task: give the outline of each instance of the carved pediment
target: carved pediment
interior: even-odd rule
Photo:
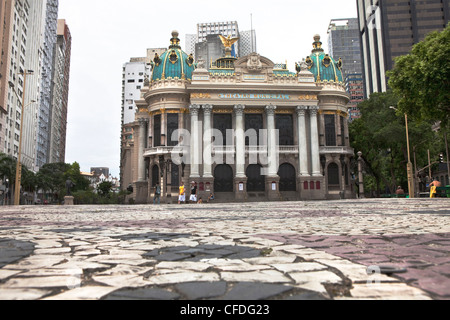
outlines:
[[[236,72],[249,73],[265,73],[272,72],[274,67],[274,63],[270,60],[256,53],[253,53],[249,55],[238,59],[235,63]]]

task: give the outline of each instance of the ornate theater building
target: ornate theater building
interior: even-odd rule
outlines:
[[[349,99],[344,87],[342,75],[342,61],[336,61],[323,51],[319,36],[315,36],[311,54],[296,65],[296,72],[290,72],[285,64],[275,64],[267,58],[255,53],[244,57],[236,58],[231,56],[231,46],[235,39],[221,37],[225,50],[225,57],[213,62],[197,61],[181,50],[178,33],[173,31],[169,49],[160,56],[156,54],[152,62],[152,78],[145,81],[140,100],[136,101],[138,109],[135,122],[125,126],[122,133],[121,172],[122,188],[132,190],[131,198],[137,203],[152,203],[156,184],[161,186],[161,202],[166,203],[177,203],[179,185],[185,184],[187,201],[191,184],[196,183],[199,198],[206,200],[212,192],[217,201],[314,200],[348,198],[354,197],[349,168],[354,151],[349,145],[347,104]]]

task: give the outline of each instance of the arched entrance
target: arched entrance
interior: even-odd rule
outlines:
[[[328,177],[328,186],[335,187],[339,187],[340,183],[339,174],[339,168],[337,164],[333,162],[328,165],[327,173]]]
[[[296,191],[296,172],[294,166],[288,163],[283,163],[279,168],[278,175],[280,176],[279,189],[281,191]]]
[[[222,164],[217,166],[216,167],[214,173],[214,192],[233,192],[233,171],[230,165]]]
[[[247,167],[246,174],[248,180],[247,181],[247,191],[250,192],[264,192],[265,190],[265,178],[261,173],[262,166],[258,164],[252,164]]]

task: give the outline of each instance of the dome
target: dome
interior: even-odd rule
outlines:
[[[152,81],[155,81],[165,79],[183,79],[192,80],[192,73],[195,69],[193,56],[187,54],[181,50],[180,43],[179,35],[177,31],[173,31],[172,34],[171,44],[168,50],[166,51],[160,56],[156,53],[154,58],[151,62],[153,72],[152,73]]]
[[[309,71],[314,75],[316,82],[325,82],[323,81],[343,83],[344,82],[342,70],[342,61],[339,57],[339,61],[337,62],[330,56],[324,53],[324,51],[322,48],[322,42],[320,42],[320,36],[315,34],[314,38],[313,49],[311,55],[307,57],[305,61]]]

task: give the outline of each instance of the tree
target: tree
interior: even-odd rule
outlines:
[[[406,166],[408,158],[407,150],[405,118],[390,108],[397,105],[398,97],[390,91],[386,93],[373,93],[370,98],[358,105],[362,115],[360,119],[355,119],[349,126],[351,144],[355,151],[362,151],[366,165],[367,179],[365,179],[365,190],[383,192],[385,188],[389,187],[389,193],[393,193],[397,185],[407,186]],[[424,166],[427,162],[427,148],[434,151],[438,149],[436,145],[439,141],[428,123],[408,120],[411,158],[413,158],[413,148],[416,153],[418,166]]]
[[[113,186],[111,182],[107,181],[102,181],[97,187],[97,191],[99,195],[103,197],[107,197],[109,196]]]
[[[37,181],[38,187],[42,189],[45,192],[51,192],[60,202],[66,194],[66,183],[67,179],[71,179],[74,184],[72,191],[87,190],[89,186],[89,181],[81,175],[79,164],[75,161],[73,164],[61,163],[52,163],[43,165],[37,174]]]
[[[392,89],[399,97],[398,108],[400,112],[408,114],[409,118],[429,122],[434,122],[441,121],[441,127],[447,130],[450,129],[450,81],[450,24],[441,32],[433,32],[428,35],[425,40],[413,46],[411,53],[397,58],[396,57],[394,69],[387,73],[389,80],[389,85]]]

